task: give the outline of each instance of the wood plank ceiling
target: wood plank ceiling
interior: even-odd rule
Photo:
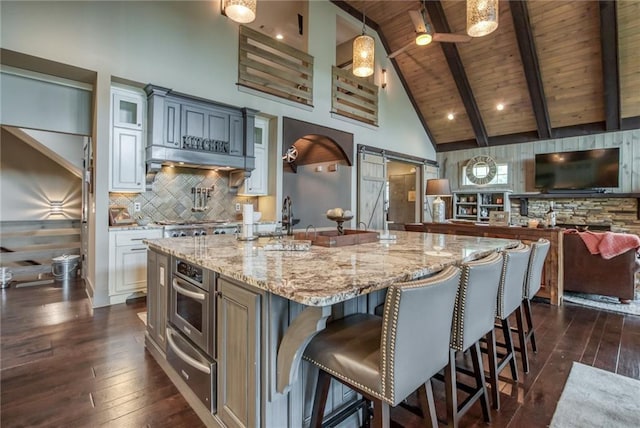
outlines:
[[[463,43],[432,43],[426,46],[414,45],[388,61],[395,67],[437,151],[444,151],[523,142],[625,129],[640,128],[640,0],[575,1],[518,0],[500,1],[499,26],[492,34]],[[386,50],[385,56],[410,43],[416,37],[408,11],[421,9],[419,0],[374,1],[368,0],[331,1],[361,20],[364,8],[368,25],[377,32]],[[425,1],[427,15],[437,33],[449,32],[466,33],[466,2],[458,0]],[[501,112],[496,108],[499,103],[505,107]]]

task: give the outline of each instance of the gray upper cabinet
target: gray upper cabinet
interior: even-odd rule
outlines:
[[[146,147],[147,175],[158,171],[162,164],[180,162],[188,165],[208,167],[224,166],[234,169],[254,170],[253,128],[256,111],[248,108],[239,108],[210,101],[200,98],[172,92],[171,89],[148,85],[145,89],[147,97],[149,124],[149,136]]]
[[[163,141],[164,144],[169,147],[180,147],[180,104],[176,102],[166,101],[165,103],[164,112]]]

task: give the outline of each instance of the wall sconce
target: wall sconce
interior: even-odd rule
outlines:
[[[63,215],[63,202],[61,201],[50,201],[49,205],[50,205],[49,215],[51,216],[56,215]]]
[[[382,79],[381,86],[383,89],[386,88],[387,84],[387,71],[386,69],[382,69]]]
[[[239,23],[244,24],[250,23],[254,21],[256,17],[257,0],[223,0],[222,2],[223,14],[230,18],[232,20]]]

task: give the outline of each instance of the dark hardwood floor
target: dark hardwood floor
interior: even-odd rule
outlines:
[[[82,284],[78,282],[66,288],[54,285],[6,289],[1,292],[1,364],[0,379],[1,399],[0,427],[34,427],[38,426],[89,427],[104,425],[118,427],[197,427],[203,425],[144,348],[144,325],[136,314],[145,310],[145,302],[94,309],[89,306]],[[640,380],[640,317],[621,315],[567,304],[559,309],[543,303],[533,303],[534,317],[537,327],[538,353],[530,355],[531,371],[515,385],[508,381],[509,369],[503,372],[505,379],[500,385],[502,405],[500,412],[492,411],[493,427],[543,427],[549,424],[573,361],[577,361]],[[404,409],[394,409],[392,414],[397,426],[420,427],[419,421]],[[485,426],[477,404],[462,421],[462,427]],[[442,385],[434,381],[439,415],[445,415]]]

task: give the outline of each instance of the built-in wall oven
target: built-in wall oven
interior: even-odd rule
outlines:
[[[216,412],[216,364],[214,359],[215,355],[215,289],[216,274],[183,260],[174,257],[172,265],[172,276],[170,292],[170,301],[169,324],[167,328],[167,360],[206,406],[211,409],[212,414]]]

